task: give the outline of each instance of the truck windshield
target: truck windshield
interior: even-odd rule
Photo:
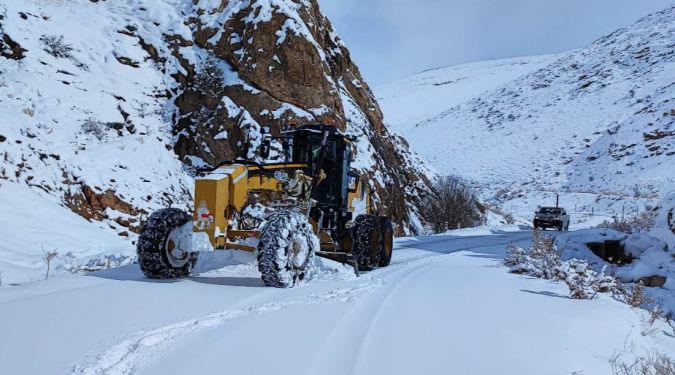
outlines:
[[[548,207],[544,207],[540,209],[538,213],[541,214],[559,214],[561,213],[561,209],[560,208]]]

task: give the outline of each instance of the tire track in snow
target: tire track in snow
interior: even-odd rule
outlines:
[[[505,246],[510,242],[521,240],[524,235],[514,236],[495,236],[493,243],[486,243],[468,244],[459,248],[450,249],[446,252],[440,253],[430,253],[392,261],[390,267],[377,269],[366,274],[366,276],[393,279],[391,283],[382,281],[384,285],[394,283],[393,287],[388,289],[385,294],[377,299],[375,308],[367,314],[357,314],[356,323],[362,323],[361,316],[368,315],[369,323],[365,332],[360,336],[361,340],[357,343],[358,349],[352,361],[351,371],[345,371],[345,373],[357,373],[359,368],[367,362],[367,357],[364,352],[370,344],[372,347],[372,323],[378,319],[385,310],[386,305],[390,303],[396,292],[407,281],[430,265],[448,259],[452,255],[459,252],[476,250],[487,247],[500,246]],[[337,322],[333,324],[333,329],[319,350],[314,356],[315,358],[304,373],[308,374],[321,373],[321,364],[326,362],[328,358],[334,357],[335,348],[331,347],[333,339],[341,342],[337,336],[342,332],[349,331],[343,327],[351,327],[355,326],[352,315],[359,307],[355,306]],[[466,238],[444,238],[436,241],[426,242],[421,245],[446,243],[461,240],[466,241]],[[418,249],[412,245],[399,245],[394,249]],[[396,274],[406,270],[410,271],[401,277]]]
[[[443,257],[455,252],[485,247],[484,244],[460,248],[451,250],[447,253],[434,253],[430,255],[421,255],[393,262],[390,267],[376,270],[368,273],[368,280],[351,287],[335,289],[323,294],[309,294],[304,299],[285,301],[275,301],[243,308],[212,313],[199,318],[186,320],[166,325],[147,331],[141,331],[106,349],[93,360],[86,360],[75,365],[69,375],[131,375],[135,373],[138,366],[147,361],[150,354],[167,346],[172,342],[188,334],[204,329],[221,325],[233,320],[249,316],[275,312],[297,305],[325,304],[340,302],[351,302],[357,299],[359,295],[376,289],[386,284],[382,278],[388,274],[412,267],[421,266],[437,261],[439,257]],[[403,246],[400,248],[415,248],[412,246]],[[407,275],[402,279],[406,279],[411,275]]]
[[[147,331],[141,331],[105,350],[92,361],[84,361],[75,365],[69,375],[131,375],[135,373],[138,366],[147,360],[150,354],[158,349],[162,349],[174,341],[188,334],[208,328],[218,326],[239,318],[279,311],[295,305],[324,304],[353,301],[361,294],[378,288],[383,284],[381,279],[371,279],[366,282],[361,283],[351,287],[336,289],[320,295],[310,294],[304,299],[285,301],[275,301],[244,308],[213,313],[200,317],[166,325]]]
[[[408,281],[431,265],[436,264],[436,262],[429,261],[427,262],[418,262],[412,270],[396,281],[395,285],[389,289],[376,305],[375,309],[371,312],[368,325],[366,330],[361,337],[358,347],[357,356],[353,362],[350,373],[354,374],[358,373],[358,369],[364,366],[372,356],[365,353],[369,346],[373,346],[375,328],[373,323],[379,320],[387,310],[386,309],[403,285]]]
[[[381,274],[387,274],[387,278],[391,278],[398,273],[413,268],[411,272],[406,273],[402,277],[398,276],[394,276],[393,287],[388,289],[383,296],[378,296],[376,301],[364,301],[353,307],[348,310],[348,312],[332,324],[332,328],[321,346],[313,356],[314,358],[304,374],[317,374],[322,373],[323,369],[319,367],[334,357],[335,351],[339,349],[334,347],[335,343],[343,343],[339,336],[345,332],[349,332],[351,328],[363,323],[362,316],[368,316],[369,323],[365,333],[360,336],[362,340],[357,343],[359,349],[356,350],[356,354],[352,360],[351,372],[346,370],[344,373],[353,373],[356,368],[357,362],[360,358],[361,354],[361,349],[364,343],[364,338],[370,334],[372,323],[382,311],[384,303],[389,300],[394,292],[399,288],[400,284],[429,265],[436,262],[438,257],[445,256],[449,254],[435,254],[433,255],[423,256],[406,259],[393,264],[389,267],[369,272],[367,275],[380,282],[382,286],[390,284],[379,277],[375,279],[375,276],[385,276]],[[370,303],[371,307],[375,303],[375,308],[367,314],[363,313],[363,308],[372,309],[366,305],[362,305],[361,303]],[[340,347],[344,344],[337,344]]]

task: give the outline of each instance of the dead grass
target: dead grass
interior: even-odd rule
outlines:
[[[617,354],[610,359],[610,363],[613,375],[675,375],[675,361],[663,354],[655,352],[653,352],[643,356],[627,359],[625,355]]]

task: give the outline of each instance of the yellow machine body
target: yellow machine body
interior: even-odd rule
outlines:
[[[195,201],[193,224],[193,233],[207,233],[210,242],[214,249],[234,249],[252,251],[256,248],[234,242],[239,239],[259,236],[259,232],[255,230],[239,230],[232,225],[232,219],[235,213],[240,213],[248,204],[251,193],[265,193],[282,198],[286,190],[284,182],[276,178],[259,173],[262,167],[266,172],[278,170],[282,171],[295,170],[299,171],[307,166],[300,164],[280,164],[260,166],[253,165],[233,164],[219,168],[207,175],[195,180]],[[356,213],[357,209],[366,212],[370,211],[370,197],[364,184],[357,180],[350,188],[348,196],[348,206],[350,212]],[[323,242],[328,242],[326,233],[318,233]],[[304,177],[308,185],[312,180]]]
[[[263,168],[267,172],[276,170],[283,171],[303,169],[306,165],[298,164],[279,164],[262,166],[235,164],[220,167],[208,175],[195,180],[195,205],[193,223],[193,233],[207,233],[212,246],[216,249],[224,249],[255,250],[251,247],[233,242],[237,239],[259,236],[259,232],[255,230],[238,230],[232,226],[233,215],[242,211],[248,203],[251,192],[266,193],[273,196],[282,197],[285,190],[283,182],[276,178],[257,173]],[[354,201],[356,195],[349,200]]]

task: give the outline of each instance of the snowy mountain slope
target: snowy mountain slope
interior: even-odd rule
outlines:
[[[385,120],[399,131],[404,132],[410,132],[421,122],[440,116],[450,107],[458,105],[519,77],[547,65],[556,59],[556,55],[544,55],[500,60],[486,61],[460,65],[447,68],[432,69],[405,79],[376,87],[376,93],[385,114]]]
[[[86,374],[113,375],[193,373],[282,374],[497,374],[612,374],[609,359],[614,355],[643,355],[655,350],[672,356],[675,352],[673,339],[660,331],[671,329],[660,321],[653,327],[645,326],[646,312],[632,308],[605,295],[591,301],[569,299],[566,285],[509,274],[500,262],[507,244],[513,241],[527,247],[531,233],[519,232],[467,237],[439,236],[397,239],[392,266],[354,278],[331,273],[303,287],[291,289],[263,289],[253,257],[242,258],[240,264],[217,269],[203,268],[201,275],[171,283],[147,281],[137,268],[131,266],[84,276],[68,276],[14,288],[0,289],[0,340],[0,374]]]
[[[42,248],[83,256],[103,256],[127,246],[126,255],[133,255],[135,234],[151,211],[171,205],[191,210],[192,166],[211,165],[241,156],[258,160],[261,132],[267,127],[274,135],[287,123],[303,124],[332,119],[338,127],[358,137],[359,158],[355,166],[368,176],[382,208],[392,213],[400,232],[411,232],[419,225],[414,203],[428,182],[426,164],[406,148],[405,142],[382,125],[381,112],[348,52],[314,0],[198,0],[128,0],[100,2],[81,1],[0,1],[0,205],[14,209],[22,200],[47,201],[52,220],[75,213],[90,221],[70,227],[74,237],[91,238],[100,232],[102,238],[119,235],[109,246],[82,241],[58,242],[64,227],[48,224],[49,219],[32,217],[33,211],[12,219],[14,231],[1,227],[0,259],[15,259],[18,254],[31,254],[31,260],[13,262],[12,270],[0,269],[12,283],[22,278],[16,271],[23,268],[31,278],[40,273]],[[58,205],[66,212],[53,212]],[[406,186],[399,190],[386,186]]]
[[[675,135],[673,131],[675,119],[675,7],[670,7],[598,40],[588,47],[557,56],[554,61],[541,60],[545,65],[516,78],[508,71],[501,74],[505,79],[495,80],[500,86],[476,93],[476,87],[455,87],[473,96],[465,101],[462,93],[449,96],[444,110],[439,113],[438,106],[424,116],[408,116],[409,112],[392,93],[405,90],[411,80],[391,84],[378,91],[392,128],[401,132],[416,150],[426,157],[442,172],[465,176],[495,190],[504,187],[534,190],[560,190],[627,194],[638,184],[645,195],[662,192],[675,187]],[[428,78],[422,75],[411,78],[417,82],[425,82]],[[446,70],[465,71],[470,65]],[[439,77],[430,82],[439,84],[446,80]],[[493,72],[488,68],[483,75],[492,76]],[[481,63],[475,69],[485,68]],[[424,91],[433,94],[432,88]]]

